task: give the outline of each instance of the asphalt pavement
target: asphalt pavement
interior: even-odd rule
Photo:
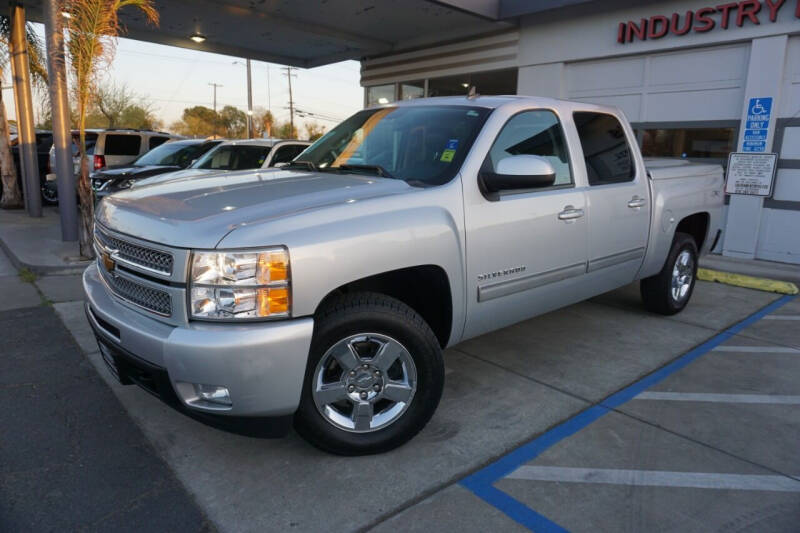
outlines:
[[[5,297],[0,302],[0,327],[2,347],[0,354],[0,476],[0,528],[3,532],[60,531],[215,531],[213,525],[127,414],[117,398],[103,381],[37,286],[20,278],[0,251],[0,289]],[[58,285],[69,278],[55,277],[47,283]]]

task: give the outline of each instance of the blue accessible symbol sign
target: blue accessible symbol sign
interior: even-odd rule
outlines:
[[[767,97],[763,98],[751,98],[748,107],[743,140],[742,151],[747,152],[765,152],[767,141],[773,101],[772,97]]]

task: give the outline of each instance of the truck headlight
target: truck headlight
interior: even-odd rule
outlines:
[[[290,275],[288,251],[284,248],[271,248],[263,250],[228,252],[193,252],[190,280],[190,312],[192,318],[225,320],[287,317],[290,313]]]

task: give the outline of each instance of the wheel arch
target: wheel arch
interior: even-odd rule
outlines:
[[[315,317],[333,300],[344,294],[359,292],[374,292],[394,298],[406,304],[421,316],[432,329],[441,347],[446,347],[450,339],[453,325],[453,302],[450,281],[444,269],[437,265],[428,264],[404,268],[372,275],[348,282],[330,291],[318,304],[314,313]]]
[[[694,239],[699,255],[706,241],[708,234],[708,230],[710,222],[710,214],[707,212],[697,212],[683,218],[676,226],[675,233],[684,233],[689,235]]]

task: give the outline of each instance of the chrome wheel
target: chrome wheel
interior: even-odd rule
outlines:
[[[673,267],[671,281],[671,296],[675,302],[680,302],[687,296],[692,285],[694,273],[694,260],[689,250],[683,250],[677,257]]]
[[[41,194],[42,198],[46,203],[50,204],[54,204],[58,202],[57,189],[49,187],[46,185],[41,186]]]
[[[315,405],[326,421],[343,430],[360,433],[372,432],[388,426],[399,419],[408,408],[415,394],[417,385],[417,374],[414,362],[408,350],[398,341],[385,335],[373,333],[363,333],[344,338],[333,345],[323,356],[315,369],[312,385],[312,395]]]

